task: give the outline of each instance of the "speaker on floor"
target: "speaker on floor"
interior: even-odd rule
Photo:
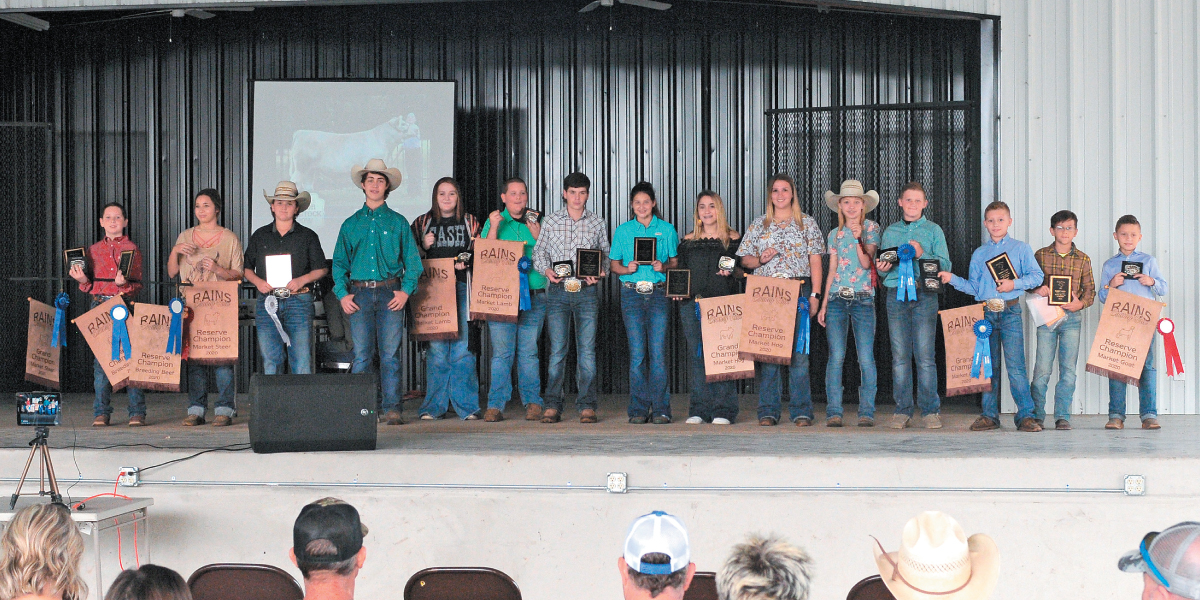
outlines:
[[[346,374],[328,373],[299,375],[252,375],[250,385],[251,414],[249,432],[252,449],[255,453],[374,450],[376,446],[376,405],[378,377],[375,373]]]

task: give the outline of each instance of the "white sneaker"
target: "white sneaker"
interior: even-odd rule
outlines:
[[[938,429],[942,428],[942,423],[939,414],[928,414],[923,417],[923,421],[926,429]]]
[[[439,418],[429,414],[422,414],[420,417],[421,420],[436,420]]]
[[[889,427],[893,429],[903,429],[909,426],[910,419],[907,415],[901,414],[895,414],[889,424]]]
[[[702,424],[705,422],[702,417],[697,416],[693,416],[686,419],[685,424]]]
[[[712,424],[717,425],[728,425],[732,422],[728,419],[719,417],[712,420]]]

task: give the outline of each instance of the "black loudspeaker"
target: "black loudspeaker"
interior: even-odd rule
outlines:
[[[257,453],[374,450],[376,446],[376,405],[378,378],[376,373],[347,374],[331,373],[299,375],[252,375],[250,385],[251,413],[249,433],[252,450]]]

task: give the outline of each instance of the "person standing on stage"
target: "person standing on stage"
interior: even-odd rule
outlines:
[[[596,373],[595,356],[595,337],[599,301],[595,277],[576,278],[573,271],[561,276],[556,273],[555,267],[566,267],[569,261],[574,269],[578,249],[598,249],[601,254],[599,265],[605,265],[610,248],[604,218],[586,210],[591,181],[584,173],[575,172],[564,178],[562,196],[566,207],[547,218],[534,252],[533,269],[545,275],[550,284],[547,293],[547,322],[551,345],[547,385],[544,397],[546,405],[542,420],[543,424],[560,422],[563,405],[564,374],[569,329],[573,318],[575,327],[577,364],[576,378],[578,389],[577,403],[581,423],[596,423],[597,394],[594,383]],[[600,277],[606,276],[606,271],[601,269]]]
[[[690,270],[692,297],[679,302],[679,314],[690,359],[690,381],[691,397],[688,424],[710,423],[727,425],[735,421],[738,410],[737,381],[732,380],[707,383],[704,360],[701,355],[702,339],[697,301],[702,298],[719,297],[738,293],[738,280],[734,277],[736,260],[733,256],[740,237],[738,232],[729,227],[723,201],[716,192],[706,190],[699,194],[694,211],[694,228],[679,244],[678,267]]]
[[[475,356],[469,351],[468,306],[468,293],[467,282],[470,253],[473,247],[473,240],[480,228],[475,216],[465,212],[459,183],[452,177],[443,177],[434,184],[430,211],[418,217],[412,224],[412,231],[427,259],[456,258],[455,267],[458,322],[458,337],[454,339],[430,341],[427,357],[427,385],[425,401],[418,411],[422,420],[442,419],[451,403],[459,417],[466,420],[479,419],[479,398]]]
[[[312,285],[329,272],[318,234],[296,221],[297,216],[309,207],[311,200],[309,192],[300,192],[292,181],[280,181],[273,195],[264,194],[273,216],[273,222],[256,230],[251,237],[244,253],[245,279],[254,285],[260,293],[256,309],[256,329],[259,346],[264,361],[263,372],[268,375],[282,372],[285,361],[291,374],[313,374],[312,355],[312,332],[314,316]],[[281,256],[291,268],[286,273],[287,280],[279,279],[274,281],[279,287],[267,281],[280,276],[272,271],[284,265],[268,264],[268,259]]]
[[[206,188],[196,194],[193,204],[197,225],[180,233],[168,257],[167,272],[170,277],[180,276],[181,282],[190,283],[218,281],[240,281],[243,274],[243,247],[234,232],[218,224],[224,208],[222,195],[216,189]],[[218,398],[214,411],[213,426],[229,426],[236,413],[233,365],[201,365],[189,360],[187,367],[189,403],[187,418],[182,422],[186,427],[205,424],[209,375],[214,372],[218,390]]]
[[[823,236],[815,220],[801,211],[792,178],[780,172],[768,181],[769,197],[765,215],[750,224],[737,252],[745,268],[754,269],[754,275],[783,277],[802,280],[801,295],[809,296],[809,315],[797,315],[796,334],[800,332],[801,319],[810,319],[819,309],[820,295],[811,282],[822,281],[822,255],[825,251]],[[814,417],[809,376],[809,354],[794,350],[790,364],[790,414],[795,425],[803,427],[811,426]],[[781,418],[781,366],[768,363],[760,363],[756,365],[759,394],[758,417],[760,426],[774,426]]]
[[[512,367],[515,355],[517,363],[519,393],[526,410],[525,420],[540,421],[543,415],[543,406],[539,368],[538,345],[546,312],[546,294],[547,280],[544,274],[532,268],[528,275],[530,293],[530,308],[520,312],[517,324],[489,320],[488,327],[492,349],[491,368],[491,381],[484,421],[496,422],[504,420],[503,411],[512,394]],[[482,230],[482,237],[507,241],[521,241],[525,243],[524,254],[532,262],[541,227],[537,211],[528,211],[528,193],[526,183],[520,178],[512,178],[504,182],[501,191],[501,199],[505,208],[491,213]]]
[[[403,310],[411,293],[415,292],[422,269],[421,259],[406,218],[386,205],[386,197],[401,184],[402,175],[396,168],[387,168],[382,159],[370,159],[364,167],[354,167],[351,172],[351,180],[364,191],[365,205],[342,223],[333,258],[334,291],[349,319],[355,355],[350,372],[359,373],[368,371],[377,350],[380,356],[381,419],[390,425],[403,425],[399,392],[400,380],[399,347],[405,320]]]
[[[88,266],[94,278],[90,280],[83,266],[73,265],[68,274],[79,283],[79,290],[92,296],[91,309],[119,294],[127,303],[142,289],[142,258],[139,248],[124,234],[128,221],[124,207],[117,203],[108,203],[103,207],[99,223],[105,234],[105,238],[90,246],[87,254]],[[93,427],[104,427],[110,424],[112,387],[97,358],[93,370],[95,394]],[[144,391],[138,388],[128,387],[127,391],[129,403],[129,427],[145,426],[146,409]],[[133,257],[127,274],[119,270],[120,256],[124,251],[133,251]]]
[[[665,271],[677,263],[678,236],[673,226],[662,220],[654,189],[649,182],[638,182],[630,192],[632,219],[619,226],[615,231],[610,258],[612,272],[620,276],[622,310],[630,353],[630,398],[628,414],[630,424],[644,424],[651,420],[656,424],[671,423],[670,396],[668,388],[666,366],[666,336],[670,321],[670,304],[665,295]],[[639,262],[634,243],[639,238],[653,239],[655,251],[652,262]]]

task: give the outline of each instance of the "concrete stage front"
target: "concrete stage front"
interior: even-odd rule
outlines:
[[[973,433],[966,429],[976,415],[965,407],[947,407],[942,430],[758,426],[751,396],[742,397],[742,421],[730,426],[685,425],[687,399],[675,397],[676,424],[628,426],[622,397],[603,397],[598,425],[581,425],[572,406],[561,424],[526,423],[520,406],[509,408],[507,422],[417,421],[398,427],[380,426],[376,452],[255,455],[249,452],[213,452],[143,473],[144,486],[117,490],[127,495],[154,498],[152,560],[188,575],[201,565],[218,562],[271,563],[300,575],[287,561],[291,523],[303,503],[325,496],[338,496],[358,506],[369,529],[368,558],[357,588],[360,598],[398,598],[409,575],[428,566],[491,566],[510,574],[528,599],[610,600],[621,596],[616,564],[626,526],[636,516],[657,508],[680,515],[689,526],[698,569],[717,571],[733,545],[750,532],[779,533],[806,549],[816,561],[813,600],[840,600],[856,581],[875,572],[870,534],[895,549],[905,520],[923,510],[944,510],[958,519],[968,533],[985,532],[997,539],[1002,559],[998,599],[1137,598],[1142,579],[1116,571],[1116,559],[1149,532],[1183,520],[1200,520],[1200,416],[1164,416],[1162,431],[1140,431],[1134,415],[1125,431],[1105,431],[1103,416],[1075,416],[1073,432],[1016,433],[1008,414],[1002,431]],[[51,431],[52,454],[62,488],[75,500],[112,489],[120,466],[147,467],[206,449],[248,442],[245,417],[229,428],[181,427],[187,403],[182,395],[150,394],[149,428],[125,428],[124,395],[114,397],[116,427],[91,429],[91,395],[69,394],[65,423]],[[31,429],[0,426],[0,493],[9,494],[27,455]],[[627,472],[630,492],[616,495],[603,489],[607,472]],[[1145,475],[1146,496],[1124,495],[1124,476]],[[116,543],[105,540],[105,581],[116,575]],[[123,556],[126,567],[134,562],[127,531]],[[416,403],[409,403],[405,416],[414,419]]]

